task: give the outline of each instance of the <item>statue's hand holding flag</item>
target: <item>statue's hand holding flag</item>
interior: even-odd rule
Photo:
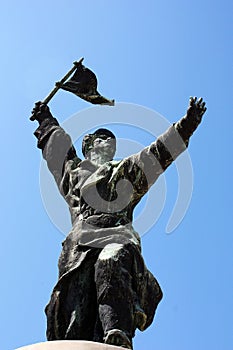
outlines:
[[[78,61],[74,61],[74,66],[68,72],[60,81],[55,84],[55,87],[48,96],[44,99],[42,103],[46,106],[59,89],[62,89],[73,93],[79,97],[93,104],[107,105],[114,106],[114,100],[110,100],[102,96],[97,90],[97,80],[96,76],[89,68],[85,67],[82,63],[84,59],[83,57]],[[29,120],[35,120],[35,114],[33,113]],[[70,78],[71,74],[73,76]]]

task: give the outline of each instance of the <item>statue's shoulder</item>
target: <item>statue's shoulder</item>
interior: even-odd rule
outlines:
[[[118,166],[123,160],[113,160],[109,162],[110,165],[114,167]]]

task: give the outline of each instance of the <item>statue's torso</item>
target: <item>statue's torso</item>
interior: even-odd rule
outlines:
[[[114,243],[126,244],[130,242],[140,247],[140,239],[138,235],[132,227],[132,217],[133,207],[131,199],[132,195],[132,188],[127,188],[128,181],[124,188],[118,189],[118,198],[117,195],[117,187],[122,176],[120,169],[123,161],[119,162],[111,161],[98,168],[94,164],[87,160],[80,162],[77,167],[71,161],[66,165],[63,184],[67,191],[64,196],[69,206],[72,218],[73,228],[63,243],[63,248],[59,263],[60,275],[72,270],[79,266],[83,248],[78,247],[95,248],[102,248],[109,244]]]
[[[86,220],[93,216],[112,217],[112,220],[105,220],[106,225],[115,226],[117,224],[128,223],[132,221],[132,185],[117,171],[121,166],[121,162],[112,161],[98,167],[95,164],[88,160],[81,161],[76,167],[71,160],[66,166],[64,178],[62,185],[66,187],[67,191],[64,196],[69,206],[73,223],[79,220]],[[120,183],[122,186],[118,187]],[[125,181],[119,181],[123,179]]]

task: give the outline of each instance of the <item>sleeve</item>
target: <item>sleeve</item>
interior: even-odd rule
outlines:
[[[188,146],[189,140],[192,134],[197,127],[195,122],[188,120],[187,117],[182,117],[180,121],[170,126],[165,133],[158,137],[156,141],[149,146],[145,148],[140,152],[125,159],[124,162],[124,167],[127,168],[127,176],[134,188],[134,197],[137,202],[145,194],[158,178]]]
[[[58,122],[55,118],[46,118],[36,130],[34,134],[38,140],[38,148],[42,150],[42,154],[47,163],[48,168],[54,177],[60,191],[63,196],[65,196],[68,190],[68,186],[67,182],[69,179],[69,175],[65,169],[72,168],[72,164],[77,165],[81,160],[78,158],[70,137],[60,126]],[[69,164],[69,167],[65,166]]]

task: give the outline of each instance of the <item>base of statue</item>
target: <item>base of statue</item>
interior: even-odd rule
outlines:
[[[121,350],[124,348],[120,347],[96,342],[88,341],[70,341],[63,340],[59,341],[49,341],[30,345],[26,346],[16,349],[17,350]]]

